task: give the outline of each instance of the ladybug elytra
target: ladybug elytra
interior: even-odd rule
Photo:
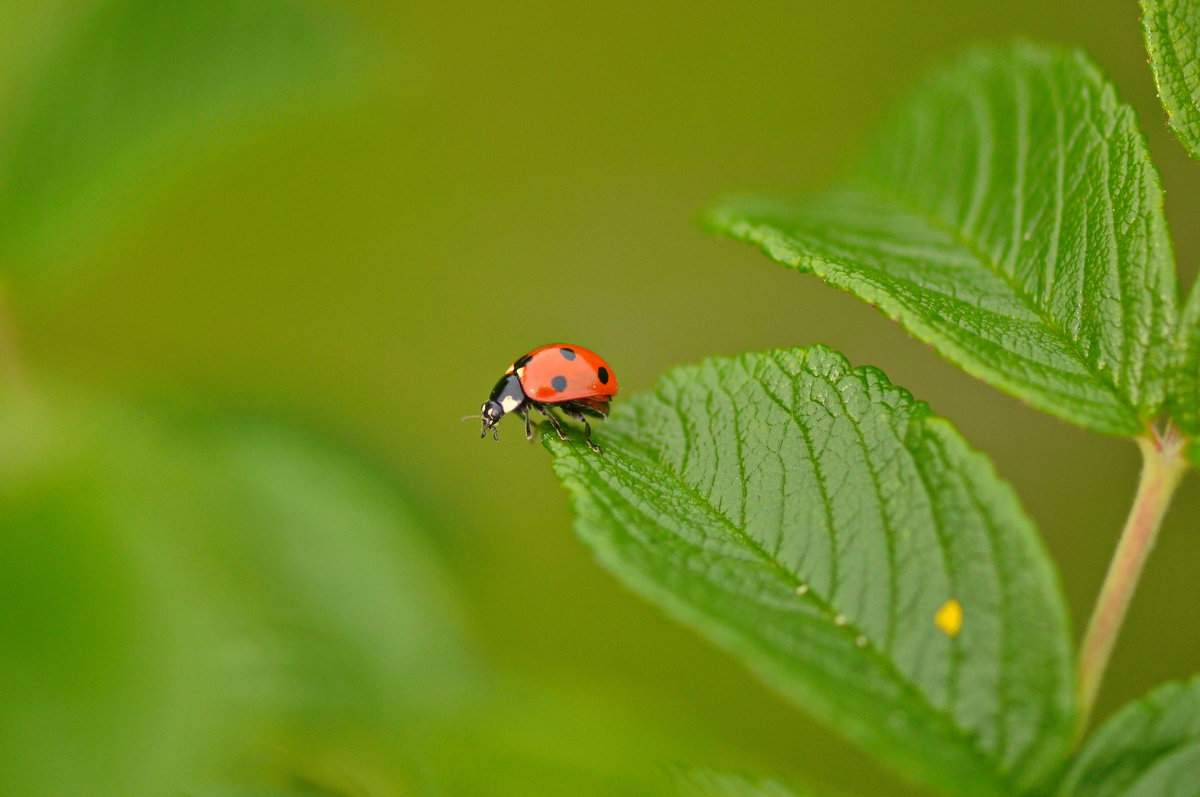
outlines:
[[[480,416],[482,422],[481,437],[486,436],[489,428],[498,440],[497,424],[505,414],[516,412],[524,418],[527,438],[534,438],[529,413],[534,409],[546,416],[560,438],[565,441],[568,437],[551,408],[556,408],[568,417],[583,423],[585,428],[585,441],[593,451],[600,452],[600,448],[590,440],[591,428],[588,418],[605,418],[608,414],[610,401],[617,393],[618,387],[615,374],[601,357],[588,349],[568,344],[548,344],[519,357],[508,369],[496,385],[488,401],[482,405]]]

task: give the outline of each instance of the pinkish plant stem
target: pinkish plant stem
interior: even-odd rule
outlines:
[[[1160,526],[1175,490],[1187,468],[1183,453],[1186,440],[1175,425],[1169,422],[1164,432],[1153,431],[1136,439],[1143,454],[1143,466],[1136,495],[1089,622],[1079,654],[1078,679],[1079,733],[1086,728],[1111,654],[1146,561],[1155,543]]]

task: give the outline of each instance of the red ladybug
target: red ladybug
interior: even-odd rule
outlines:
[[[533,432],[529,417],[531,408],[545,415],[562,440],[568,439],[559,421],[549,408],[557,408],[567,416],[583,423],[585,428],[585,440],[591,449],[599,453],[601,449],[590,440],[591,428],[587,417],[602,418],[607,417],[610,401],[618,392],[617,379],[609,366],[599,355],[582,347],[565,344],[550,344],[536,349],[518,358],[506,371],[481,409],[482,438],[490,428],[498,440],[496,425],[504,415],[516,411],[524,417],[526,436],[532,440]]]

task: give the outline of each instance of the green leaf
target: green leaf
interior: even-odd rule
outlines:
[[[389,722],[417,710],[440,713],[459,708],[473,675],[470,651],[459,633],[464,624],[453,589],[429,550],[426,535],[389,478],[335,445],[280,424],[256,419],[225,419],[182,426],[183,440],[195,443],[191,464],[211,467],[213,486],[224,492],[225,527],[198,553],[209,567],[234,572],[238,580],[229,584],[242,601],[264,609],[257,623],[242,619],[239,643],[253,669],[275,678],[283,664],[285,674],[296,678],[267,693],[267,703],[314,712],[319,723],[338,715]],[[336,681],[342,685],[331,703],[327,687]]]
[[[628,688],[610,680],[573,677],[564,680],[546,668],[523,672],[509,671],[506,677],[489,681],[485,700],[435,733],[426,733],[417,752],[431,787],[423,790],[399,783],[395,794],[466,795],[481,797],[657,797],[672,793],[672,784],[652,750],[671,760],[702,760],[712,749],[711,729],[701,728],[686,718],[645,712],[647,691]],[[353,793],[347,787],[335,793]]]
[[[1169,684],[1158,688],[1145,697],[1128,705],[1096,731],[1076,759],[1059,792],[1064,797],[1180,797],[1195,795],[1200,780],[1200,675],[1185,682]]]
[[[311,788],[303,787],[286,790],[262,788],[220,787],[209,787],[198,789],[192,789],[182,793],[183,797],[324,797],[325,793],[319,791],[315,793]]]
[[[459,714],[477,698],[477,664],[462,635],[465,623],[453,589],[429,549],[428,535],[385,474],[331,442],[276,422],[255,418],[197,417],[189,411],[159,412],[150,417],[159,431],[146,453],[158,467],[132,473],[120,501],[144,523],[155,525],[172,546],[184,545],[193,583],[204,590],[192,600],[215,618],[221,633],[212,648],[197,653],[217,675],[207,692],[208,702],[225,707],[220,729],[240,742],[227,756],[246,781],[223,784],[248,786],[317,781],[317,774],[343,786],[328,793],[346,793],[350,768],[367,780],[410,781],[428,765],[414,751],[434,727]],[[374,739],[379,759],[346,754],[349,738]],[[181,488],[159,499],[164,484]]]
[[[1001,794],[1039,784],[1062,761],[1072,731],[1074,711],[1069,637],[1063,600],[1052,565],[1010,488],[998,479],[987,459],[970,449],[952,427],[872,368],[851,369],[841,356],[821,346],[712,360],[668,373],[654,393],[638,397],[617,410],[601,433],[604,455],[548,437],[557,472],[572,496],[578,532],[606,566],[626,584],[732,652],[795,702],[918,781],[965,794]]]
[[[1178,348],[1169,401],[1170,412],[1183,430],[1193,435],[1200,434],[1200,280],[1196,280],[1182,318],[1179,334]]]
[[[204,672],[187,648],[213,642],[179,593],[164,586],[172,559],[158,557],[156,535],[163,531],[113,501],[113,473],[101,463],[106,453],[96,437],[106,424],[121,420],[96,409],[96,428],[72,413],[64,414],[4,397],[0,402],[0,623],[0,763],[0,793],[36,797],[65,794],[116,795],[161,793],[196,764],[194,751],[204,747],[209,724],[221,711],[204,706]],[[130,457],[124,467],[143,468],[145,461]],[[128,425],[117,422],[112,430],[132,431]]]
[[[192,161],[213,153],[231,132],[251,133],[290,108],[345,93],[364,56],[365,41],[338,5],[300,0],[111,0],[66,32],[40,63],[30,66],[14,108],[4,109],[0,145],[0,266],[14,280],[47,282],[80,262],[79,248],[127,216],[130,208]]]
[[[1195,0],[1142,0],[1144,36],[1161,102],[1168,115],[1171,128],[1184,146],[1195,158],[1200,159],[1200,3]]]
[[[774,780],[757,781],[738,775],[718,773],[705,770],[691,770],[675,773],[677,797],[799,797],[801,793]]]
[[[386,724],[396,737],[423,732],[429,719],[459,710],[475,673],[452,596],[413,517],[387,479],[350,455],[298,431],[263,421],[192,420],[94,399],[48,398],[36,404],[0,398],[0,713],[0,795],[156,795],[223,777],[234,760],[251,770],[294,749],[333,744],[349,725],[359,729]]]
[[[708,214],[712,230],[758,245],[772,260],[813,274],[873,304],[966,371],[1064,419],[1102,433],[1137,435],[1161,408],[1176,301],[1172,251],[1162,211],[1163,193],[1132,110],[1118,100],[1112,87],[1083,55],[1021,44],[1004,49],[977,49],[932,77],[885,127],[863,167],[845,184],[809,200],[746,198],[725,200]]]

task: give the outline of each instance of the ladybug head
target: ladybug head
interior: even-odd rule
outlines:
[[[518,409],[526,403],[526,397],[519,378],[514,372],[502,377],[493,390],[489,400],[482,405],[480,415],[482,423],[481,437],[485,437],[487,432],[490,428],[495,439],[498,439],[498,431],[494,428],[503,416]]]
[[[481,438],[486,436],[488,430],[491,428],[494,438],[498,440],[498,432],[495,428],[496,425],[506,412],[498,401],[493,400],[489,400],[482,405],[480,416],[482,421]]]

